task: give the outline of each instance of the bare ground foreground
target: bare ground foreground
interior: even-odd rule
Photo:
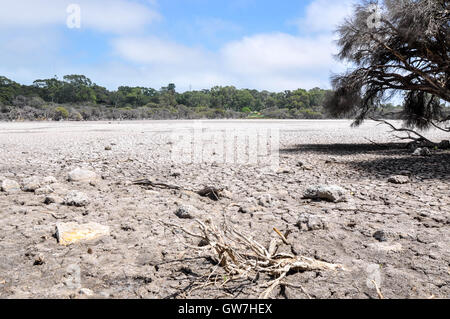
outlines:
[[[220,132],[226,128],[270,130],[274,137],[279,128],[279,168],[272,170],[266,164],[246,165],[209,161],[214,157],[206,155],[202,163],[180,164],[172,160],[177,144],[172,138],[195,123],[187,121],[160,122],[25,123],[0,123],[0,183],[10,179],[20,183],[21,190],[0,193],[0,298],[257,298],[273,277],[263,273],[231,280],[218,263],[215,252],[199,240],[167,225],[173,223],[197,233],[195,218],[204,221],[210,219],[219,228],[225,224],[268,248],[272,239],[280,239],[274,227],[284,234],[289,230],[288,243],[279,245],[278,251],[343,265],[345,270],[291,271],[270,294],[270,298],[380,298],[380,293],[386,298],[448,298],[450,294],[450,188],[450,151],[432,150],[431,156],[415,156],[404,145],[396,144],[385,127],[369,122],[354,130],[347,121],[206,121],[201,124],[205,132]],[[89,241],[82,240],[69,245],[60,244],[55,233],[56,225],[66,223],[96,223],[109,227],[110,233]],[[338,203],[302,198],[307,188],[319,184],[341,186],[348,201]],[[68,174],[78,167],[95,172],[99,178],[86,182],[68,181]],[[216,201],[192,192],[206,186],[224,188],[223,197]],[[179,186],[181,190],[135,185],[131,182],[144,178],[159,183]],[[443,133],[433,131],[426,133],[434,142],[449,138]],[[393,175],[403,175],[404,185],[387,181]],[[87,198],[66,199],[72,191],[81,191]],[[221,145],[220,134],[208,142]],[[237,149],[239,154],[245,154],[248,149]]]

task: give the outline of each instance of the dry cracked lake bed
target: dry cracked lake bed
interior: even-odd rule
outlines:
[[[140,122],[65,122],[0,123],[0,298],[258,298],[266,290],[268,298],[288,299],[325,298],[448,298],[450,294],[450,150],[431,149],[430,153],[417,156],[404,144],[398,144],[386,128],[370,121],[358,128],[351,128],[349,121],[144,121]],[[247,270],[233,277],[224,266],[238,262],[219,260],[214,240],[209,242],[201,238],[198,221],[215,228],[218,233],[230,228],[244,246],[246,238],[257,249],[239,252],[240,258],[248,258]],[[266,288],[278,278],[269,272],[252,270],[251,260],[263,264],[264,260],[252,259],[260,251],[297,260],[301,258],[341,266],[334,269],[291,269],[268,292]],[[430,131],[426,135],[435,141],[448,139],[444,132]]]

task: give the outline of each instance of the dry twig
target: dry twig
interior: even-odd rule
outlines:
[[[197,233],[190,231],[179,225],[162,222],[165,226],[183,231],[186,234],[192,237],[202,239],[215,251],[218,264],[227,274],[227,282],[238,279],[245,279],[254,278],[259,274],[267,274],[274,277],[274,280],[265,285],[266,289],[260,294],[260,298],[268,298],[272,292],[291,271],[303,271],[326,270],[334,271],[346,269],[341,265],[328,263],[304,256],[296,256],[286,253],[277,253],[272,240],[269,248],[266,249],[264,246],[224,223],[223,229],[219,229],[209,220],[205,222],[197,219],[196,222],[200,232]],[[283,242],[288,243],[286,237],[279,231],[274,229]],[[211,284],[210,280],[212,275],[218,269],[214,269],[212,274],[208,276],[207,282],[202,285],[204,287]]]
[[[385,298],[381,292],[380,287],[379,289],[378,285],[375,280],[372,280],[372,282],[374,285],[377,293],[379,297],[379,299],[385,299]]]

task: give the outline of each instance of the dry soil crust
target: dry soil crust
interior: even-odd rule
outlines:
[[[244,280],[229,283],[222,287],[211,286],[186,293],[215,267],[210,251],[198,252],[186,247],[185,243],[196,246],[198,242],[180,233],[174,233],[157,221],[176,223],[188,228],[195,225],[193,219],[180,219],[175,213],[179,206],[190,205],[196,208],[193,217],[210,218],[219,224],[225,219],[241,232],[266,245],[278,235],[272,229],[291,230],[289,239],[293,246],[291,252],[346,266],[346,272],[307,272],[290,274],[285,280],[298,288],[283,286],[273,291],[272,298],[361,298],[379,298],[370,280],[376,279],[385,298],[447,298],[450,294],[449,196],[450,152],[434,150],[432,157],[413,157],[410,151],[398,145],[384,145],[391,140],[384,127],[369,123],[352,130],[348,121],[207,121],[202,124],[206,131],[218,131],[228,128],[280,129],[280,170],[272,172],[264,166],[204,163],[179,165],[170,160],[173,132],[190,128],[194,122],[177,121],[173,122],[81,123],[0,123],[0,179],[11,179],[21,183],[25,178],[55,176],[61,192],[77,190],[85,193],[91,202],[85,207],[70,207],[59,203],[44,204],[45,196],[23,191],[9,194],[0,191],[0,297],[8,298],[128,298],[256,298],[261,291],[259,285],[271,279],[262,276],[255,282]],[[58,222],[97,223],[110,227],[111,235],[93,241],[61,246],[54,237],[55,226]],[[189,192],[159,189],[147,190],[129,183],[141,177],[198,190],[205,185],[223,186],[231,196],[216,202]],[[349,195],[349,201],[343,204],[301,199],[305,189],[314,184],[334,184],[343,187]],[[67,174],[78,166],[96,172],[102,179],[92,184],[67,182]],[[399,185],[387,182],[390,175],[408,175],[411,182]],[[313,227],[297,225],[300,216],[313,219]],[[427,135],[437,141],[447,138],[437,131]]]

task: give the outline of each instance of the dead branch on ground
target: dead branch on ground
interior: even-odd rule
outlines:
[[[277,253],[279,245],[288,243],[286,236],[279,231],[274,229],[279,237],[272,240],[268,248],[257,242],[249,236],[237,231],[225,223],[221,230],[209,220],[205,222],[197,219],[196,221],[199,232],[193,232],[179,225],[160,222],[173,230],[177,229],[194,238],[200,239],[209,245],[211,249],[215,252],[215,258],[219,266],[225,271],[227,279],[223,282],[221,286],[228,282],[235,280],[256,278],[261,274],[267,274],[275,279],[260,287],[266,289],[258,296],[262,299],[268,298],[273,290],[278,286],[283,283],[282,280],[292,271],[304,271],[327,270],[331,271],[346,270],[342,265],[328,263],[304,256],[297,256],[287,253]],[[198,287],[206,287],[217,283],[217,275],[213,281],[211,276],[217,271],[216,267],[204,283]]]
[[[196,191],[178,186],[160,182],[154,182],[148,179],[140,179],[142,180],[137,180],[132,183],[133,185],[137,185],[145,187],[162,188],[162,189],[181,190],[194,192],[203,197],[207,197],[214,201],[218,201],[221,199],[223,190],[212,186],[207,186],[198,191]]]
[[[138,180],[133,182],[133,185],[148,186],[158,188],[172,189],[177,190],[181,190],[181,187],[174,185],[167,184],[165,183],[153,182],[148,179],[141,179],[143,180]]]

